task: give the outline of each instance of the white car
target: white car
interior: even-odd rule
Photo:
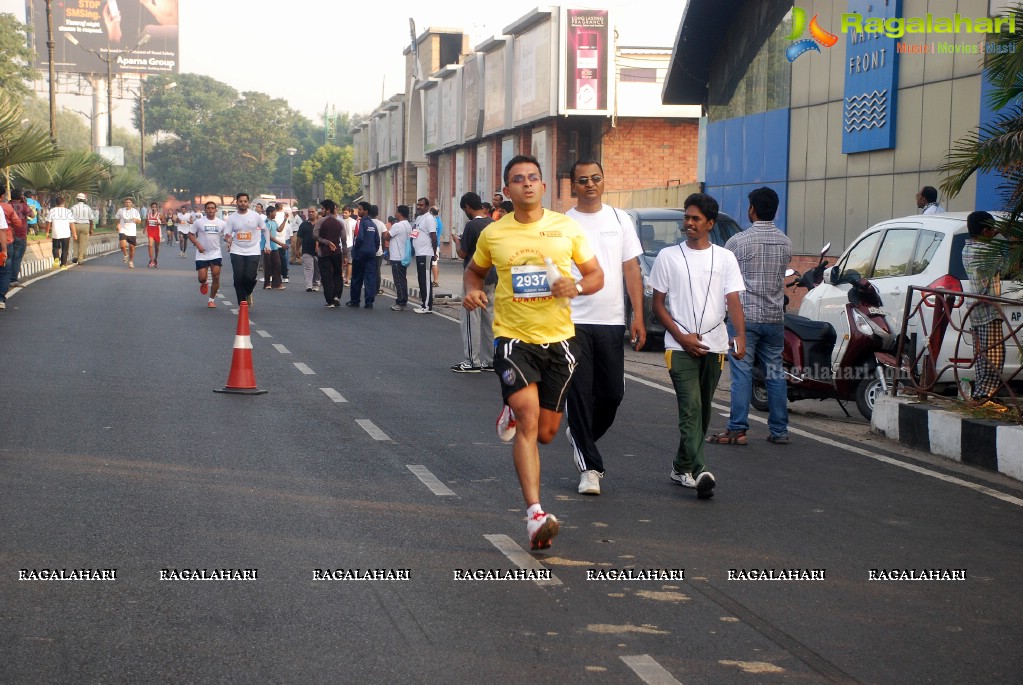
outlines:
[[[895,321],[896,332],[901,331],[908,286],[928,287],[973,292],[962,262],[962,253],[968,234],[966,222],[968,212],[957,212],[903,217],[878,223],[856,238],[834,266],[825,271],[823,283],[809,292],[802,302],[799,314],[812,319],[831,322],[840,331],[850,284],[832,285],[832,272],[857,271],[878,289],[885,309]],[[952,326],[961,327],[964,307],[953,309],[952,322],[945,334],[940,353],[934,361],[938,370],[953,363],[954,359],[972,361],[973,349],[968,320],[962,339]],[[1013,292],[1017,284],[1006,279],[1002,288],[1003,297],[1020,300],[1021,307],[1002,308],[1006,315],[1005,332],[1023,322],[1023,292]],[[1020,365],[1021,350],[1014,349],[1011,339],[1006,342],[1004,377],[1011,375]],[[916,333],[918,349],[926,342],[918,316],[911,318],[907,333],[910,338]],[[938,391],[955,382],[955,371],[948,367],[938,378]],[[973,379],[974,369],[960,367],[959,378]],[[924,307],[926,330],[930,331],[933,309]],[[920,301],[920,295],[915,293],[913,305]],[[959,367],[967,365],[960,360]]]

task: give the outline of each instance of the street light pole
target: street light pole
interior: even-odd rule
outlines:
[[[297,152],[297,148],[290,147],[285,150],[289,157],[289,198],[294,200],[293,177],[293,162],[294,156]]]
[[[139,95],[140,103],[140,166],[142,175],[145,175],[145,96],[144,89],[145,79],[143,75],[140,79]]]
[[[56,107],[55,74],[54,56],[55,44],[53,37],[53,26],[51,0],[45,0],[45,7],[47,26],[47,40],[49,91],[49,125],[51,142],[56,143],[57,138],[56,133]]]

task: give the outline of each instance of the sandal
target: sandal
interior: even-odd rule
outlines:
[[[743,446],[747,444],[747,439],[745,431],[734,431],[724,430],[726,431],[706,437],[707,444],[732,445],[741,445]]]

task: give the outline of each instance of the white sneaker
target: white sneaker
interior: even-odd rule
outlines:
[[[530,546],[532,550],[548,549],[551,545],[551,540],[558,534],[560,527],[559,523],[555,516],[539,511],[527,520],[527,532],[530,542]]]
[[[713,497],[713,493],[716,483],[714,476],[708,471],[702,471],[696,478],[696,487],[698,499],[708,499]]]
[[[504,442],[508,442],[512,441],[516,433],[516,422],[514,414],[510,406],[504,405],[496,423],[498,438]]]
[[[682,473],[675,471],[673,467],[670,474],[671,480],[677,484],[689,488],[696,488],[696,482],[689,473]]]
[[[604,475],[595,470],[585,470],[581,474],[578,490],[579,494],[590,495],[600,495],[600,480]]]
[[[414,312],[417,314],[425,314],[430,313],[433,311],[431,309],[424,307],[421,306],[416,308],[415,307]]]
[[[289,278],[285,277],[287,278],[283,278],[283,282],[286,283],[290,283]]]

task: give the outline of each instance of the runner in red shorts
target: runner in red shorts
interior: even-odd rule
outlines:
[[[150,259],[148,266],[151,268],[157,268],[157,264],[161,242],[161,230],[164,219],[159,210],[157,202],[152,202],[146,215],[145,222],[148,241],[148,247]]]

